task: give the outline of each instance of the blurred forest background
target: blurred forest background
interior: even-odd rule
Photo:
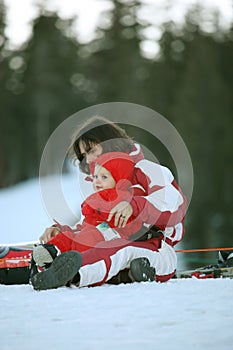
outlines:
[[[192,159],[194,171],[194,191],[186,222],[186,236],[183,241],[186,248],[224,246],[232,246],[233,220],[233,137],[233,96],[232,92],[233,76],[233,25],[227,29],[222,29],[219,25],[219,15],[216,11],[206,25],[203,7],[193,6],[186,14],[184,24],[179,25],[171,21],[160,26],[161,36],[158,41],[159,51],[154,57],[149,57],[143,53],[142,46],[149,23],[138,19],[137,12],[141,5],[140,1],[132,0],[128,1],[112,0],[113,9],[102,13],[95,37],[88,43],[80,43],[73,30],[73,24],[78,18],[60,19],[56,13],[46,12],[42,8],[32,27],[32,35],[20,48],[11,49],[5,33],[6,25],[6,7],[3,0],[0,0],[0,104],[1,116],[0,139],[0,187],[3,188],[33,177],[37,177],[41,155],[46,142],[52,132],[61,122],[74,113],[86,107],[100,103],[118,101],[135,103],[150,107],[164,116],[175,126],[186,144]],[[168,156],[160,147],[151,148],[152,142],[143,135],[137,135],[136,139],[147,145],[154,153],[161,163],[170,167],[175,172]]]

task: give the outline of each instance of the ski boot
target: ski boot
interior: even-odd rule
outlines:
[[[41,272],[34,275],[30,278],[30,282],[35,290],[42,290],[53,289],[65,286],[72,280],[77,276],[79,268],[81,267],[82,261],[82,257],[80,253],[76,251],[69,251],[59,255],[54,259],[49,268]]]
[[[156,279],[156,275],[155,268],[151,267],[150,264],[149,260],[147,258],[143,257],[144,258],[137,258],[131,261],[130,265],[130,269],[126,269],[122,270],[115,276],[110,279],[107,283],[109,284],[113,284],[117,285],[122,283],[126,284],[129,283],[138,282],[155,281]]]
[[[233,251],[229,250],[227,252],[227,250],[225,251],[219,251],[218,254],[218,263],[220,267],[233,267]]]

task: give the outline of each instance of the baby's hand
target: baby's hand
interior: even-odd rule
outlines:
[[[51,239],[51,238],[55,236],[60,232],[59,228],[58,228],[54,226],[51,227],[47,228],[46,228],[45,232],[41,235],[39,239],[41,241],[39,242],[45,243]]]

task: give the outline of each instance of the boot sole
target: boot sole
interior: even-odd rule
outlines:
[[[130,266],[129,275],[133,282],[138,282],[155,281],[156,279],[156,273],[155,268],[151,267],[150,264],[149,260],[146,258],[138,258],[131,261]]]
[[[53,262],[50,267],[46,270],[40,273],[38,273],[31,278],[31,283],[35,290],[42,290],[53,289],[58,288],[64,286],[77,274],[80,267],[82,263],[82,257],[80,253],[76,251],[70,251],[62,254],[55,258]]]

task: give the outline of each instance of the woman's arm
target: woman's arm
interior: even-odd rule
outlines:
[[[95,193],[88,197],[82,205],[82,213],[85,217],[84,221],[95,226],[100,223],[104,221],[108,221],[110,225],[114,225],[115,227],[124,228],[133,211],[130,202],[132,198],[132,192],[127,190],[121,190],[118,186],[117,188],[105,190]],[[114,216],[114,223],[112,222],[110,223],[113,219]]]
[[[165,167],[147,160],[142,160],[136,164],[135,171],[134,182],[142,186],[145,190],[145,196],[134,196],[131,202],[134,216],[139,216],[143,222],[156,225],[162,228],[175,225],[183,221],[186,211],[186,199],[176,182],[170,170]]]

